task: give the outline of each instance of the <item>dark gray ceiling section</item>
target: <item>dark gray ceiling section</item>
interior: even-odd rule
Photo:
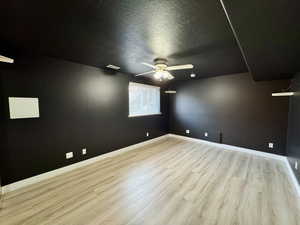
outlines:
[[[251,0],[246,1],[236,0],[223,0],[226,10],[243,49],[254,79],[257,80],[265,80],[289,78],[296,73],[300,71],[300,26],[299,19],[300,5],[299,1],[275,0]]]
[[[192,71],[178,71],[172,73],[179,79],[188,79],[191,72],[195,72],[200,77],[205,77],[243,72],[248,71],[221,5],[218,0],[115,0],[106,1],[80,0],[69,1],[65,0],[40,1],[34,0],[22,1],[12,0],[1,2],[0,36],[2,52],[12,55],[29,54],[41,54],[65,59],[93,66],[102,67],[107,64],[113,64],[118,65],[122,68],[122,72],[133,74],[148,71],[147,67],[141,65],[142,61],[150,63],[157,57],[163,57],[168,59],[170,65],[192,63],[196,68]]]

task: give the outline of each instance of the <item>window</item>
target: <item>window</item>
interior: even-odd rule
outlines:
[[[130,82],[129,85],[129,117],[142,116],[150,115],[161,114],[160,109],[160,87],[149,85],[142,84],[138,83]]]

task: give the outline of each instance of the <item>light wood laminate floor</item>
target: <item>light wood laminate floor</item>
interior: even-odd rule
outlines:
[[[22,224],[33,225],[293,225],[300,224],[299,201],[287,173],[286,168],[283,162],[256,156],[250,154],[225,150],[209,145],[174,138],[170,138],[111,158],[107,158],[93,164],[13,192],[4,195],[3,202],[3,207],[0,213],[0,225]]]

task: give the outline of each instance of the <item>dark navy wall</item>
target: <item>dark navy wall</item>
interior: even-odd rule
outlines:
[[[284,155],[286,154],[286,140],[288,116],[288,107],[289,101],[287,97],[277,98],[271,97],[271,93],[287,88],[289,84],[288,80],[261,82],[254,82],[247,72],[242,74],[229,75],[212,78],[193,80],[182,82],[177,82],[171,85],[170,89],[178,91],[175,95],[171,95],[170,100],[170,114],[169,118],[170,132],[175,134],[186,135],[184,130],[189,129],[191,133],[187,136],[204,139],[211,141],[218,142],[222,141],[223,143],[268,152]],[[274,142],[274,149],[268,149],[268,142]],[[208,137],[203,136],[205,132],[208,132]],[[220,139],[220,132],[222,136]]]
[[[289,123],[288,130],[288,142],[287,153],[290,164],[297,178],[299,183],[300,183],[300,133],[300,73],[298,73],[294,78],[292,81],[291,85],[292,89],[291,90],[295,92],[294,96],[290,97]],[[295,169],[295,163],[298,162],[298,170]]]
[[[3,155],[4,149],[3,142],[4,144],[6,137],[5,139],[4,124],[4,120],[5,122],[3,110],[0,110],[0,192],[1,192],[3,171],[4,160]],[[4,99],[2,94],[3,94],[1,90],[2,90],[2,81],[0,76],[0,107],[3,108],[4,103]],[[1,193],[0,194],[1,197]]]
[[[125,74],[116,74],[105,72],[98,68],[51,58],[24,60],[11,65],[2,65],[0,72],[2,85],[1,125],[6,129],[1,150],[3,154],[2,173],[2,180],[4,185],[67,165],[149,139],[163,135],[167,132],[167,104],[167,95],[162,93],[162,115],[128,118],[128,84],[133,77]],[[25,119],[9,120],[8,96],[23,97],[38,97],[40,102],[40,119]],[[66,161],[65,153],[74,151],[74,158]],[[87,156],[81,156],[81,148],[87,148]],[[146,132],[150,132],[150,137],[146,137]],[[138,82],[146,82],[138,78]]]
[[[1,103],[1,161],[2,184],[7,184],[105,153],[171,132],[177,134],[184,135],[187,128],[191,132],[189,136],[219,142],[222,132],[222,143],[285,155],[288,118],[289,98],[275,98],[270,96],[273,91],[279,91],[289,86],[289,80],[263,82],[254,82],[248,73],[170,83],[168,88],[178,90],[176,95],[167,95],[162,91],[161,105],[163,114],[159,116],[128,118],[128,81],[135,81],[153,84],[149,80],[135,79],[131,76],[119,73],[115,74],[102,70],[98,68],[51,58],[40,58],[23,61],[18,61],[12,65],[0,65]],[[10,120],[7,100],[8,96],[23,97],[38,97],[40,101],[40,118],[34,119]],[[74,159],[65,160],[65,152],[74,151]],[[297,155],[297,146],[288,151],[291,159]],[[267,147],[267,142],[274,142],[274,148],[271,152]],[[85,157],[80,154],[82,148],[87,148],[88,153]],[[146,137],[146,132],[150,132],[150,138]],[[204,132],[208,132],[208,138],[204,137]],[[292,143],[297,142],[295,134]]]

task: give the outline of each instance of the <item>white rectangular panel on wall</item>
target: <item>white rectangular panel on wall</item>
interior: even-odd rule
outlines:
[[[10,119],[14,119],[33,118],[37,118],[40,116],[39,113],[39,99],[37,98],[33,98],[15,97],[9,97],[9,105],[10,115]]]

